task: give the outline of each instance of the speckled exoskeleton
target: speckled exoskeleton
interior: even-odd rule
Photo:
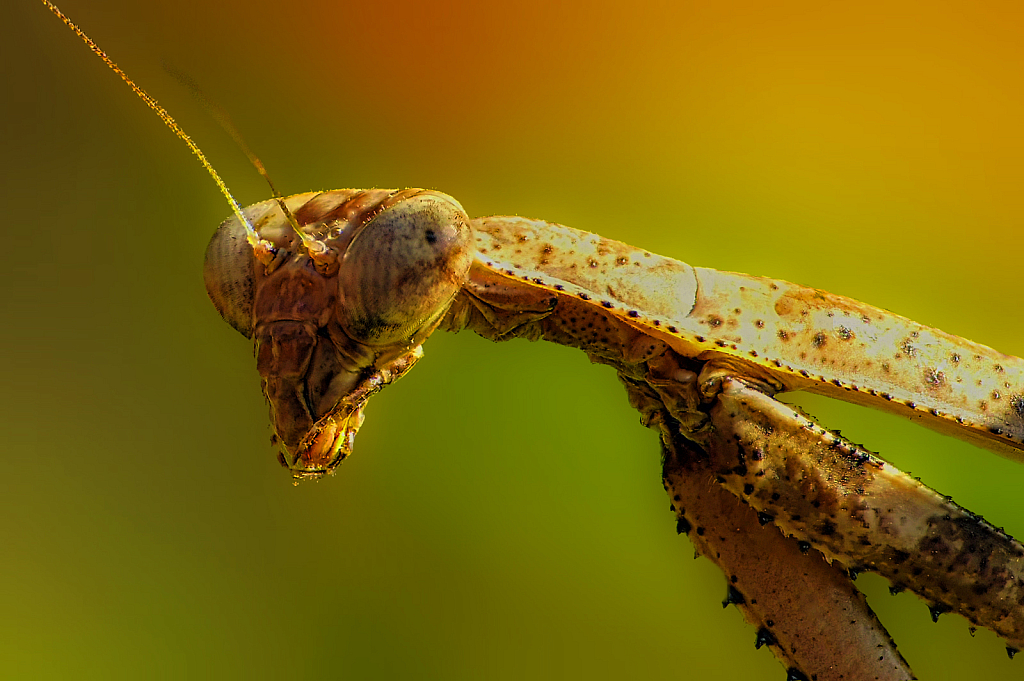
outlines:
[[[1024,597],[1020,585],[1024,547],[995,527],[774,398],[782,392],[803,390],[891,411],[1017,460],[1024,458],[1024,361],[852,300],[777,280],[698,268],[586,232],[519,217],[469,218],[456,200],[435,191],[414,190],[343,190],[303,194],[255,204],[221,225],[207,248],[205,272],[208,293],[224,319],[253,343],[282,463],[297,480],[322,478],[350,454],[368,397],[412,369],[432,331],[469,329],[489,339],[547,340],[581,349],[594,361],[614,367],[644,425],[659,430],[663,449],[664,483],[677,516],[677,529],[728,575],[728,596],[787,669],[789,679],[908,679],[913,674],[851,580],[853,572],[874,570],[890,580],[893,590],[910,589],[929,602],[934,616],[952,610],[1004,637],[1011,654],[1024,644]],[[202,159],[202,154],[153,100],[128,81]],[[50,2],[42,2],[73,27]]]
[[[665,457],[664,480],[678,518],[678,529],[730,576],[729,600],[737,605],[796,679],[912,678],[911,671],[850,580],[849,571],[874,570],[891,580],[893,590],[910,589],[928,601],[935,615],[952,610],[1004,637],[1011,652],[1024,645],[1024,546],[882,460],[773,398],[781,392],[804,390],[888,410],[1019,460],[1024,444],[1024,361],[862,303],[782,281],[699,268],[569,227],[517,217],[469,218],[455,199],[430,190],[340,190],[291,196],[283,201],[299,226],[301,238],[274,199],[245,209],[251,229],[235,217],[220,225],[207,250],[205,272],[209,295],[224,319],[256,344],[257,362],[284,464],[298,480],[330,474],[349,453],[369,395],[407,372],[422,355],[422,344],[434,329],[474,331],[486,338],[546,340],[578,348],[596,362],[614,366],[644,424],[661,431]]]

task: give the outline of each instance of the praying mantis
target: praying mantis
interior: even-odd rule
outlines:
[[[670,251],[666,248],[658,248],[654,250],[656,250],[659,252],[682,253],[682,251],[678,249],[674,251]],[[510,206],[504,210],[517,211],[521,210],[525,213],[527,209],[521,209],[516,206]],[[569,222],[583,226],[579,220],[570,221],[569,219],[557,218],[561,221],[565,222]],[[778,273],[788,278],[794,279],[798,279],[799,277],[792,275],[782,273]],[[692,258],[687,255],[685,259],[698,262],[697,258]],[[765,266],[760,266],[758,271],[769,271]],[[905,310],[905,308],[901,308],[897,305],[893,304],[892,307],[899,309],[901,312]],[[626,240],[635,242],[639,241],[631,236]],[[872,448],[876,448],[881,449],[885,451],[885,447],[872,445]],[[971,334],[965,331],[964,330],[964,335],[973,336],[977,334]],[[380,412],[376,412],[372,414],[376,418],[382,418],[376,414]],[[531,211],[535,214],[544,214],[536,210]],[[502,351],[509,351],[511,348],[501,348]],[[403,388],[408,388],[408,384],[403,383]],[[605,380],[608,380],[612,377],[608,376],[604,376]],[[859,295],[858,297],[867,298],[869,297],[864,295]],[[595,226],[595,230],[600,231],[607,231],[602,229],[598,229]],[[844,424],[831,423],[832,426],[838,425],[842,425]],[[553,216],[545,215],[545,217],[556,217],[558,216]],[[438,390],[443,390],[445,389],[439,386]],[[902,598],[908,599],[911,597],[905,596]],[[736,269],[740,269],[742,268],[736,265]],[[994,345],[1000,346],[999,344],[993,342]],[[741,269],[753,269],[748,267],[747,267]],[[734,267],[730,264],[725,266]],[[939,323],[938,326],[943,326],[943,324]],[[418,374],[423,369],[417,371]],[[936,486],[942,488],[937,483]],[[590,227],[589,223],[586,227]],[[622,238],[626,238],[624,234]],[[777,673],[777,669],[773,671]],[[381,399],[384,399],[383,394]],[[982,338],[980,335],[977,337]],[[463,201],[467,201],[464,198]],[[985,340],[989,340],[986,337]],[[428,354],[429,352],[429,346],[428,348]],[[361,444],[360,446],[366,446]],[[961,632],[960,632],[962,637],[962,630]],[[821,286],[825,287],[824,284]],[[884,304],[889,305],[886,303],[882,303]],[[835,288],[834,286],[831,288]]]

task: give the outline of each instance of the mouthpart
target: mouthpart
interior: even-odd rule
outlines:
[[[275,436],[282,446],[278,456],[280,463],[291,471],[295,485],[304,480],[316,480],[333,473],[340,463],[347,458],[352,451],[355,437],[364,420],[363,409],[371,396],[409,371],[422,356],[422,346],[417,346],[410,351],[389,362],[380,368],[368,371],[351,391],[344,395],[334,407],[312,424],[296,445],[289,446]]]

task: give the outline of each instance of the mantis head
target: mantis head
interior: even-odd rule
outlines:
[[[270,182],[274,199],[242,209],[201,150],[167,112],[104,53],[102,49],[49,0],[41,2],[87,44],[183,142],[206,169],[236,214],[216,231],[207,250],[203,274],[210,297],[223,319],[256,344],[257,367],[270,408],[275,441],[282,445],[280,460],[297,479],[316,478],[332,471],[349,454],[368,396],[405,373],[423,353],[419,345],[437,326],[466,280],[471,260],[471,231],[464,209],[450,196],[426,190],[345,190],[281,197]],[[269,183],[269,176],[221,110],[216,116]]]
[[[213,236],[207,250],[203,274],[209,295],[223,319],[255,343],[255,354],[282,464],[291,469],[296,480],[322,477],[349,455],[368,397],[409,370],[422,354],[421,344],[438,325],[466,280],[472,259],[472,233],[464,210],[454,199],[438,192],[412,189],[395,192],[386,190],[344,190],[305,194],[255,204],[243,210],[251,228],[236,217],[225,221]],[[254,246],[250,229],[259,237]]]

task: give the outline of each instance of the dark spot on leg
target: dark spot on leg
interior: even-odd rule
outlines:
[[[767,628],[762,627],[757,630],[755,645],[755,649],[759,649],[763,646],[777,645],[777,639]]]
[[[724,608],[731,604],[746,604],[746,599],[740,591],[730,584],[728,588],[726,597],[722,604],[723,608]]]
[[[1016,395],[1011,398],[1011,407],[1015,414],[1019,417],[1024,418],[1024,396]]]

